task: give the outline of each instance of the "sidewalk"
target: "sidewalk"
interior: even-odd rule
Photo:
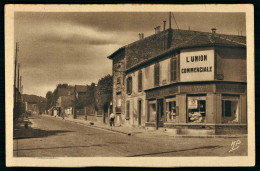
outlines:
[[[129,135],[129,136],[134,134],[147,132],[152,130],[146,130],[145,128],[141,127],[123,126],[119,126],[117,125],[112,127],[111,128],[109,124],[106,124],[98,122],[94,122],[80,119],[75,119],[66,117],[63,119],[69,121],[73,122],[87,126],[110,131],[119,133],[127,135]],[[46,115],[42,115],[45,116],[52,117],[54,116]],[[62,117],[55,117],[58,119],[62,119]]]
[[[98,129],[101,129],[114,132],[131,136],[135,135],[156,137],[157,136],[165,136],[177,138],[238,138],[247,137],[247,135],[246,134],[232,135],[187,135],[175,135],[170,132],[160,130],[150,129],[145,129],[144,127],[124,126],[115,126],[111,127],[109,126],[111,125],[98,122],[94,122],[80,119],[76,119],[65,117],[64,120],[77,123],[80,124]],[[44,115],[42,116],[52,117],[54,117],[49,115]],[[60,117],[55,117],[58,119],[63,119]]]

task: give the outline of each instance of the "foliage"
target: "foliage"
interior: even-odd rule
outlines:
[[[46,105],[46,109],[50,109],[52,107],[53,101],[52,103],[53,97],[53,93],[50,91],[49,90],[46,94],[46,98],[47,100]]]
[[[53,92],[49,91],[46,93],[46,97],[47,101],[46,105],[46,109],[50,109],[51,107],[56,106],[57,101],[59,97],[58,94],[58,89],[63,88],[67,88],[69,87],[67,83],[63,83],[65,84],[58,84],[56,88]]]
[[[97,110],[96,97],[95,93],[96,91],[96,84],[94,83],[90,84],[92,85],[87,85],[86,100],[86,106],[92,107],[92,109]]]
[[[111,75],[106,75],[106,76],[102,78],[99,80],[96,93],[97,97],[97,102],[99,109],[100,110],[104,109],[104,107],[109,105],[109,104],[112,100],[112,91],[113,83],[113,79]],[[100,109],[101,108],[103,109]]]

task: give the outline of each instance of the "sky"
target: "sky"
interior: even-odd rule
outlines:
[[[37,95],[45,97],[47,91],[53,91],[59,83],[66,83],[70,85],[84,85],[98,82],[98,80],[108,74],[112,74],[112,61],[106,58],[119,48],[123,46],[138,40],[138,33],[144,33],[144,37],[154,34],[154,27],[159,26],[163,27],[163,21],[166,20],[166,30],[169,26],[169,12],[70,12],[16,12],[14,20],[14,32],[15,42],[19,42],[18,62],[20,63],[20,74],[22,77],[23,93]],[[217,28],[217,33],[238,35],[239,34],[246,36],[245,13],[179,13],[173,13],[179,29],[211,32],[211,28]],[[172,29],[178,29],[174,20],[172,17]]]

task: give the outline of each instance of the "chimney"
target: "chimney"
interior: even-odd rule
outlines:
[[[139,40],[143,39],[144,37],[144,33],[139,33]]]
[[[212,28],[211,31],[212,29],[212,34],[215,34],[216,32],[216,28]]]
[[[164,24],[163,27],[164,25],[163,30],[164,32],[166,28],[166,21],[164,19],[163,24]]]
[[[155,30],[155,34],[160,32],[160,26],[158,26],[154,28]]]

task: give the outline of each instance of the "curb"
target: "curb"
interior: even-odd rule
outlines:
[[[172,135],[168,133],[164,134],[164,136],[167,136],[177,138],[246,138],[249,136],[246,134],[228,135],[193,135],[195,136],[189,135]],[[64,120],[72,122],[94,128],[99,129],[105,130],[122,134],[126,135],[131,136],[135,134],[135,132],[127,132],[111,129],[103,127],[101,127],[94,125],[86,125],[91,123],[91,121],[82,121],[87,123],[78,122],[74,120],[69,120],[65,118]],[[147,132],[146,128],[144,132]],[[47,115],[47,116],[52,117],[52,116]],[[55,117],[61,119],[63,118]],[[141,132],[136,132],[139,133]],[[153,132],[152,130],[151,132]],[[143,133],[142,131],[141,133]]]
[[[130,136],[133,134],[130,132],[125,132],[111,129],[97,126],[95,125],[87,125],[91,123],[91,121],[88,121],[78,122],[74,120],[66,119],[67,118],[63,119],[70,122],[72,122],[83,125],[88,127],[92,127],[92,128],[105,130],[118,133]],[[57,117],[56,118],[64,120],[61,118]],[[53,116],[48,116],[51,117]],[[84,122],[86,123],[83,123]]]

